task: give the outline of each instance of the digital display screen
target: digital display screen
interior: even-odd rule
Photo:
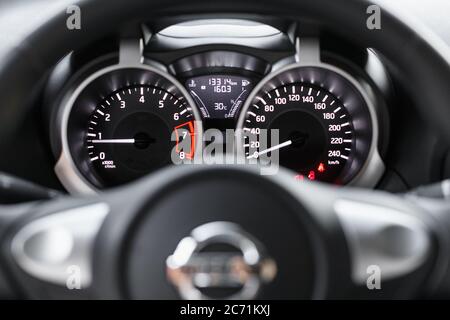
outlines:
[[[239,111],[247,98],[253,87],[253,82],[249,79],[241,76],[219,75],[209,75],[190,78],[186,82],[186,86],[200,110],[203,118],[220,119],[227,119],[235,118],[239,113]]]

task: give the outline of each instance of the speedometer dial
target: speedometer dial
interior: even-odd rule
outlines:
[[[279,130],[279,145],[271,145],[270,149],[278,148],[279,152],[281,165],[298,173],[297,179],[308,178],[312,180],[317,179],[323,181],[332,182],[337,180],[352,153],[354,146],[352,119],[348,112],[337,97],[325,89],[304,83],[296,83],[282,86],[271,90],[261,97],[245,113],[244,130],[250,131],[254,128],[273,130]],[[257,157],[266,150],[260,150],[259,144],[245,143],[245,153],[248,158]]]
[[[372,186],[381,175],[384,167],[377,149],[378,133],[377,115],[371,100],[354,78],[338,68],[322,63],[310,67],[299,64],[292,65],[271,74],[261,81],[251,94],[243,108],[238,121],[237,130],[238,145],[247,159],[260,159],[263,155],[271,156],[274,151],[278,152],[279,165],[293,171],[293,177],[299,180],[316,180],[338,184],[346,184],[353,183],[362,186]],[[270,140],[277,136],[276,142]]]

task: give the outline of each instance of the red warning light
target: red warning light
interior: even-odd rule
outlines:
[[[176,126],[174,129],[176,136],[176,152],[178,153],[182,152],[181,148],[180,147],[180,142],[182,139],[183,134],[183,130],[187,130],[184,132],[188,132],[191,139],[190,144],[190,148],[189,152],[185,154],[186,158],[189,159],[193,159],[193,158],[195,151],[195,126],[194,121],[190,121]]]
[[[320,163],[317,169],[318,172],[323,173],[325,171],[325,167],[323,163]]]
[[[296,180],[303,181],[304,180],[304,176],[300,174],[298,175],[296,175],[295,178]]]
[[[315,180],[315,172],[314,171],[310,171],[308,175],[308,179],[311,180]]]

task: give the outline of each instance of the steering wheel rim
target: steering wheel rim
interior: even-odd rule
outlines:
[[[446,125],[450,112],[446,105],[450,98],[450,92],[447,88],[450,79],[448,50],[437,51],[436,44],[427,40],[425,35],[416,31],[393,15],[385,11],[382,16],[382,30],[372,31],[366,28],[366,9],[373,2],[364,0],[350,0],[343,3],[332,0],[281,1],[276,3],[266,0],[259,1],[253,0],[245,2],[234,0],[218,4],[203,0],[193,0],[188,3],[178,0],[161,1],[129,0],[125,9],[122,1],[87,0],[78,2],[82,13],[82,31],[71,31],[66,28],[67,15],[64,11],[53,17],[36,29],[22,41],[23,45],[18,51],[10,52],[3,61],[4,67],[0,69],[0,91],[3,96],[3,106],[0,110],[0,135],[10,132],[26,110],[28,96],[22,95],[41,80],[44,74],[67,52],[81,47],[111,31],[109,26],[97,25],[98,21],[105,21],[104,15],[108,17],[109,25],[117,26],[132,21],[142,21],[153,16],[177,14],[196,14],[217,12],[277,15],[294,18],[292,12],[298,13],[295,19],[306,19],[316,21],[326,21],[331,25],[341,25],[340,33],[350,32],[360,39],[361,44],[377,49],[397,66],[400,74],[406,79],[414,79],[407,87],[421,112],[438,125],[443,135],[450,141],[450,133]],[[94,199],[71,199],[81,205],[96,200],[108,200],[112,204],[117,204],[117,208],[134,205],[133,200],[120,204],[116,202],[125,202],[118,196],[134,190],[141,190],[140,204],[146,201],[147,189],[142,186],[158,187],[157,180],[172,170],[160,173],[155,177],[118,189]],[[309,194],[324,192],[328,194],[330,205],[336,195],[352,199],[351,192],[339,191],[318,185],[313,187],[305,186],[298,188],[284,176],[274,178],[269,187],[277,185],[293,192]],[[391,197],[376,195],[372,201],[388,202],[392,200],[398,211],[407,211],[409,207],[404,208]],[[427,242],[422,251],[425,252],[433,246],[425,234],[426,226],[421,226],[418,231]],[[341,228],[334,217],[336,228],[334,237],[340,238],[341,248],[345,247]],[[179,174],[195,175],[184,168],[177,168],[170,173],[177,176],[174,181],[178,181]],[[245,177],[239,169],[226,169],[226,173]],[[222,169],[213,168],[208,170],[198,169],[201,175]],[[50,210],[44,204],[39,215],[45,216]],[[115,237],[117,229],[104,229],[111,237]],[[259,178],[254,180],[255,186],[266,181]],[[278,195],[280,201],[286,201],[286,193]],[[58,203],[51,207],[52,213],[58,210]],[[298,203],[303,205],[308,197],[304,196]],[[61,210],[68,207],[63,198]],[[123,212],[118,212],[114,216],[124,218]],[[414,90],[417,86],[427,88],[423,91]],[[427,266],[421,273],[428,272],[431,267]],[[114,221],[115,227],[120,226],[119,221]],[[111,284],[111,281],[103,281],[103,284]],[[347,255],[346,247],[341,254]],[[100,267],[101,275],[107,276]],[[105,10],[97,10],[98,6]],[[364,198],[363,190],[360,197]],[[255,176],[249,175],[252,180]]]
[[[366,26],[366,10],[374,1],[362,0],[351,0],[340,2],[329,0],[281,1],[276,3],[268,0],[252,0],[243,2],[238,0],[216,3],[204,0],[192,0],[188,5],[183,1],[177,0],[157,1],[129,0],[125,7],[121,1],[85,0],[77,3],[82,13],[82,30],[71,31],[66,26],[67,15],[65,11],[48,18],[20,41],[20,47],[12,48],[3,58],[0,67],[0,87],[2,106],[0,110],[0,132],[3,141],[4,134],[12,132],[29,105],[29,97],[22,93],[32,91],[52,66],[68,52],[75,50],[111,32],[110,25],[119,26],[131,21],[146,21],[156,16],[177,14],[182,15],[215,13],[216,12],[273,15],[282,16],[297,20],[307,19],[325,26],[341,26],[335,31],[342,34],[352,34],[362,45],[376,49],[380,52],[396,66],[405,86],[422,115],[432,123],[436,125],[445,139],[450,142],[450,132],[446,122],[450,117],[448,82],[450,84],[450,50],[423,27],[417,29],[390,12],[393,9],[385,10],[382,4],[382,24],[380,30],[369,30]],[[108,25],[97,23],[107,16]]]

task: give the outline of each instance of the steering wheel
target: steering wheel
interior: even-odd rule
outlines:
[[[0,283],[14,292],[35,298],[130,298],[134,299],[283,298],[408,298],[426,294],[447,293],[450,289],[449,250],[450,218],[450,184],[445,182],[405,195],[393,195],[376,191],[351,188],[337,188],[320,184],[296,183],[285,170],[275,176],[261,176],[252,168],[233,166],[185,166],[168,168],[134,183],[90,197],[62,197],[54,200],[0,207],[1,274]],[[66,11],[50,17],[23,39],[21,47],[10,51],[0,62],[0,135],[10,135],[29,105],[26,93],[42,80],[48,70],[67,52],[81,47],[113,31],[116,27],[132,21],[148,21],[153,17],[189,14],[222,13],[272,15],[300,22],[309,21],[356,39],[362,46],[375,48],[391,62],[422,115],[449,141],[450,97],[450,52],[424,30],[419,30],[382,6],[382,30],[369,30],[366,26],[366,10],[373,2],[362,0],[287,0],[279,1],[261,0],[239,1],[128,0],[126,4],[119,0],[85,0],[78,3],[82,13],[82,30],[72,31],[66,28]]]

